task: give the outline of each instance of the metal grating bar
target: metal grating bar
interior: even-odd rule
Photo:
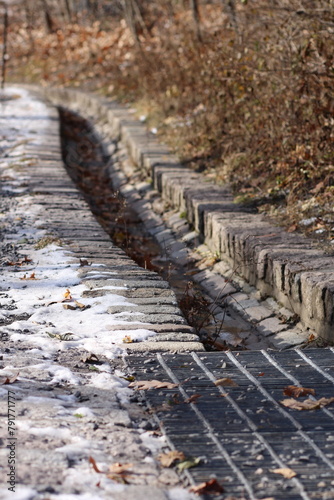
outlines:
[[[278,456],[270,445],[267,441],[264,436],[257,432],[258,427],[245,413],[228,393],[225,396],[230,403],[235,409],[238,414],[246,421],[249,426],[253,431],[254,435],[266,448],[272,457],[276,462],[279,468],[283,468],[287,467]],[[201,361],[198,357],[196,353],[192,353],[192,356],[196,362],[204,372],[210,380],[214,383],[216,379],[212,373],[208,369]],[[308,500],[310,499],[303,487],[303,486],[297,478],[292,478],[292,480],[297,487],[300,494],[303,499]],[[224,395],[225,393],[219,385],[218,390]]]
[[[224,458],[233,471],[241,482],[248,493],[251,500],[256,500],[256,498],[249,482],[245,476],[236,465],[231,457],[225,448],[217,438],[212,427],[203,414],[197,407],[194,403],[189,403],[192,409],[200,420],[209,433],[210,437],[217,447],[222,454]],[[158,354],[157,357],[159,362],[174,383],[180,384],[180,380],[176,376],[168,366],[165,362],[161,354]],[[190,396],[181,385],[180,385],[179,385],[179,389],[184,399],[187,400]]]

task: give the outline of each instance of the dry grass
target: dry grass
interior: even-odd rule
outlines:
[[[147,31],[139,35],[140,43],[135,43],[124,20],[112,18],[104,23],[61,25],[55,33],[46,34],[42,23],[28,33],[26,27],[12,22],[10,38],[10,78],[15,79],[81,87],[140,104],[141,113],[151,116],[161,135],[178,153],[186,164],[205,173],[219,183],[229,183],[240,201],[257,205],[260,209],[281,219],[293,231],[301,228],[324,239],[334,239],[333,195],[334,191],[334,43],[334,6],[330,0],[251,0],[247,3],[237,2],[236,23],[221,9],[222,2],[200,3],[201,21],[201,42],[197,38],[191,13],[176,3],[164,2],[148,2],[145,17]],[[306,227],[299,221],[314,217],[313,221]]]

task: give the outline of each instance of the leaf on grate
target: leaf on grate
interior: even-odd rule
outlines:
[[[279,468],[275,469],[269,469],[269,471],[273,473],[282,475],[284,478],[289,479],[290,479],[296,476],[297,474],[296,472],[289,468]]]
[[[201,463],[201,458],[199,457],[190,457],[180,462],[177,466],[178,471],[181,472],[185,470],[190,468],[195,467]]]
[[[314,396],[315,394],[315,390],[310,388],[299,387],[297,386],[292,385],[285,387],[283,390],[283,394],[286,396],[298,398],[299,397],[306,396],[310,394]]]
[[[175,462],[180,461],[184,461],[186,457],[185,457],[184,453],[176,450],[174,450],[167,453],[161,454],[158,456],[158,460],[159,460],[162,466],[168,468],[175,464]]]
[[[3,378],[0,379],[0,385],[12,384],[13,383],[16,381],[19,375],[19,371],[17,374],[11,376],[7,376]]]
[[[239,385],[230,378],[220,378],[222,379],[217,379],[214,383],[215,386],[236,387]]]
[[[129,388],[134,388],[138,390],[163,389],[162,388],[172,389],[178,386],[178,384],[171,383],[169,382],[164,382],[156,380],[151,380],[149,381],[136,381],[129,384]]]
[[[211,479],[211,480],[201,483],[197,486],[194,486],[189,489],[190,492],[195,493],[199,495],[207,493],[208,494],[215,494],[213,495],[219,494],[224,492],[224,488],[220,485],[216,479]]]
[[[185,402],[185,403],[189,404],[192,403],[196,403],[197,399],[201,397],[201,394],[193,394],[193,395],[186,399]]]
[[[334,402],[334,397],[328,398],[323,397],[318,400],[313,400],[309,398],[304,401],[298,401],[292,398],[286,399],[281,401],[281,404],[286,407],[297,410],[313,410],[322,408]]]

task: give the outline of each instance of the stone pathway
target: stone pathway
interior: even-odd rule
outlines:
[[[0,299],[1,349],[0,393],[1,401],[1,498],[16,499],[128,499],[142,497],[156,499],[190,498],[174,471],[161,469],[155,457],[168,445],[150,416],[137,404],[124,373],[124,356],[127,346],[144,349],[203,349],[180,313],[168,284],[155,274],[139,267],[112,243],[94,219],[82,197],[66,174],[61,163],[57,111],[20,91],[7,91],[1,103],[1,253]],[[117,463],[128,464],[128,472],[118,473]],[[13,465],[7,463],[13,453]]]

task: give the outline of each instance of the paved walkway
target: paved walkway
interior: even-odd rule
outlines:
[[[57,111],[20,89],[7,91],[1,102],[1,260],[0,293],[1,357],[0,386],[1,408],[1,496],[7,500],[74,500],[151,498],[155,500],[185,500],[196,497],[186,487],[203,482],[203,498],[211,498],[209,488],[217,490],[217,499],[334,499],[333,403],[333,353],[331,349],[281,352],[206,353],[181,314],[169,285],[155,274],[139,267],[111,242],[91,215],[84,201],[61,166]],[[180,466],[162,467],[157,456],[170,450],[181,452],[193,461],[179,459]],[[299,399],[291,388],[290,407],[285,407],[281,400],[290,398],[282,392],[291,385],[313,389]],[[301,401],[312,406],[319,409],[295,409]],[[132,354],[124,357],[126,347]]]
[[[23,90],[7,91],[1,102],[1,267],[0,286],[1,362],[0,383],[1,409],[1,498],[19,499],[74,498],[90,499],[115,498],[119,499],[144,498],[158,499],[189,498],[186,490],[174,490],[182,484],[174,471],[162,469],[156,460],[157,454],[167,445],[151,418],[135,403],[125,375],[123,357],[126,346],[170,350],[174,348],[202,350],[202,346],[186,324],[176,304],[175,297],[167,283],[154,273],[142,269],[113,244],[94,219],[81,196],[65,172],[61,161],[57,112]],[[114,463],[131,464],[129,474],[108,471]],[[15,462],[9,463],[11,451]],[[8,490],[13,484],[16,494]],[[159,342],[149,342],[154,336]]]

